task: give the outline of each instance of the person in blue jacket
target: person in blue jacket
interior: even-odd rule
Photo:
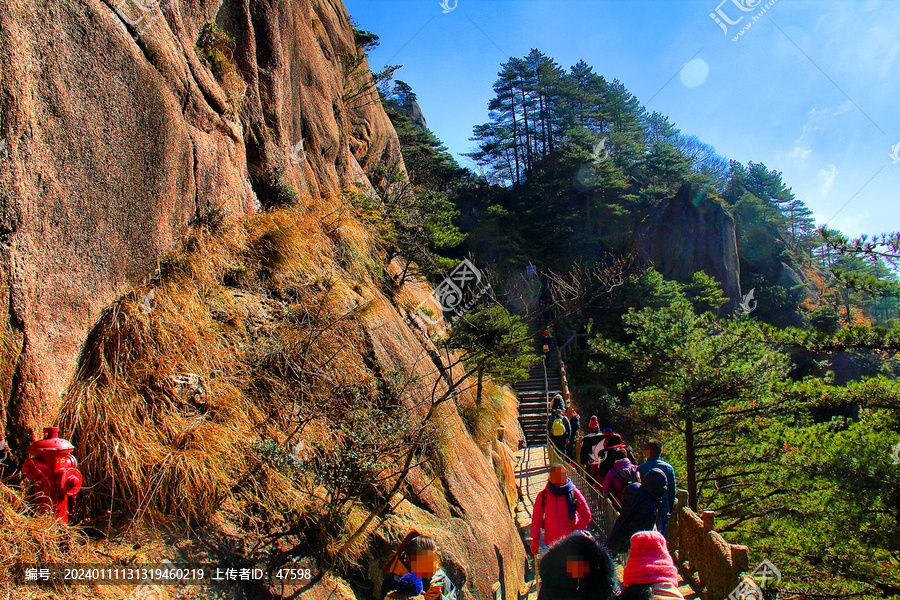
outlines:
[[[669,502],[669,498],[667,490],[667,481],[665,475],[658,467],[643,476],[642,485],[642,489],[654,500],[657,510],[657,514],[656,529],[665,537],[667,533],[667,527],[670,511]]]
[[[665,475],[668,500],[667,506],[669,513],[675,508],[676,500],[676,478],[674,469],[671,465],[660,458],[663,445],[661,441],[657,439],[652,439],[643,445],[643,452],[646,460],[638,466],[638,471],[643,479],[652,469],[659,469]]]
[[[407,584],[414,584],[418,579],[421,592],[425,600],[456,600],[457,594],[456,588],[439,565],[437,545],[432,538],[413,530],[404,539],[384,567],[385,576],[381,590],[381,598],[387,597],[390,593]]]

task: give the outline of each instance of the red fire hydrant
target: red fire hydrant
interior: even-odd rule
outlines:
[[[82,475],[77,469],[77,461],[73,455],[74,447],[69,441],[58,437],[59,429],[55,427],[44,427],[44,440],[37,440],[28,447],[29,458],[23,463],[22,472],[26,478],[34,480],[39,484],[40,494],[41,512],[54,511],[57,519],[67,524],[69,511],[68,498],[74,498],[81,489],[83,481]]]

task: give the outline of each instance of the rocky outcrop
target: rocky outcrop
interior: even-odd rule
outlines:
[[[689,281],[695,272],[702,271],[716,279],[731,302],[724,304],[720,310],[723,314],[733,311],[741,299],[740,270],[734,218],[720,202],[707,194],[703,189],[685,182],[674,198],[659,202],[652,210],[647,224],[640,232],[639,250],[642,257],[668,278],[684,282]]]
[[[407,117],[414,124],[423,130],[427,130],[427,123],[422,110],[416,99],[410,99],[407,103],[396,103],[396,110],[401,114]]]
[[[219,211],[249,213],[278,199],[276,194],[291,186],[303,202],[327,198],[346,185],[366,183],[364,171],[373,160],[397,150],[396,136],[381,106],[364,96],[349,98],[348,88],[364,84],[365,60],[347,77],[342,67],[357,50],[347,12],[340,0],[213,0],[13,1],[0,3],[0,54],[2,101],[0,169],[0,302],[9,308],[2,337],[0,416],[15,448],[21,452],[33,434],[54,417],[60,392],[71,374],[86,333],[104,306],[156,269],[160,260],[179,243],[192,219],[215,218]],[[197,43],[205,24],[214,22],[235,39],[216,46],[217,55],[205,62]]]
[[[0,416],[14,451],[21,455],[37,430],[56,419],[60,393],[71,379],[87,335],[107,305],[133,291],[181,244],[193,221],[206,223],[288,202],[323,210],[344,186],[370,187],[365,173],[376,160],[399,160],[397,136],[380,104],[367,95],[368,65],[359,56],[348,14],[340,0],[55,0],[13,0],[0,4],[0,56],[2,96],[0,130],[0,300],[9,310],[0,324]],[[449,572],[462,586],[461,598],[487,598],[494,582],[501,581],[507,600],[517,596],[523,577],[525,553],[508,508],[514,485],[508,449],[499,444],[480,449],[456,412],[449,409],[445,421],[448,459],[436,482],[419,468],[410,477],[406,498],[378,534],[391,545],[413,524],[433,533],[442,546]],[[429,343],[383,296],[373,297],[385,317],[369,330],[375,356],[388,368],[419,364]],[[311,596],[353,597],[347,584],[328,579]]]

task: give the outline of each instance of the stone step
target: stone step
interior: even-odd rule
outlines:
[[[516,383],[515,387],[517,388],[530,386],[535,385],[539,385],[543,386],[544,382],[543,374],[539,377],[532,378],[525,380]],[[560,384],[562,379],[558,376],[548,376],[547,380],[548,384],[554,382]]]
[[[540,392],[542,393],[544,390],[544,386],[542,381],[540,384],[535,383],[516,388],[516,391],[521,394],[531,392],[531,393]],[[553,387],[552,385],[547,387]]]
[[[546,398],[542,397],[538,397],[540,398],[535,398],[529,401],[524,401],[520,398],[519,406],[520,408],[525,407],[541,407],[544,411],[549,413],[550,411],[547,405]]]
[[[546,424],[549,417],[546,413],[534,412],[530,413],[520,414],[519,421],[522,425],[537,423],[542,423]]]
[[[524,397],[531,398],[539,396],[546,396],[545,390],[541,389],[539,390],[528,390],[524,392],[519,393],[519,397]],[[548,390],[551,400],[555,394],[560,393],[561,395],[561,388],[557,387],[550,386]]]
[[[518,399],[520,405],[527,404],[547,404],[548,399],[552,401],[554,395],[551,393],[548,397],[543,391],[538,393],[526,395],[520,395]]]
[[[543,429],[534,429],[530,430],[525,430],[525,437],[529,440],[537,439],[542,437],[546,439],[547,432]]]
[[[520,417],[527,416],[540,415],[545,418],[549,418],[549,414],[547,412],[545,407],[539,406],[529,406],[525,407],[520,407],[519,412]]]
[[[517,392],[538,391],[544,391],[544,383],[542,379],[540,382],[531,382],[515,388]],[[561,389],[562,385],[560,380],[553,381],[548,379],[547,384],[548,389]]]
[[[526,398],[531,399],[543,396],[545,396],[545,391],[542,389],[536,389],[534,390],[530,390],[522,391],[517,394],[520,399]]]
[[[545,398],[541,397],[533,400],[534,401],[522,401],[520,400],[519,404],[520,410],[524,407],[540,407],[549,414],[550,410],[549,409]]]

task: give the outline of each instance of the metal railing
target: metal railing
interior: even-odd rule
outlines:
[[[572,333],[572,334],[563,345],[559,347],[558,352],[560,361],[567,361],[578,349],[578,338],[580,334]]]
[[[564,464],[567,468],[570,478],[578,489],[583,494],[590,509],[592,518],[590,527],[602,542],[607,539],[618,516],[618,513],[611,501],[601,490],[601,486],[579,463],[560,452],[551,441],[548,432],[546,445],[549,465]],[[559,364],[562,391],[565,401],[569,400],[569,391],[565,363],[560,359]]]

